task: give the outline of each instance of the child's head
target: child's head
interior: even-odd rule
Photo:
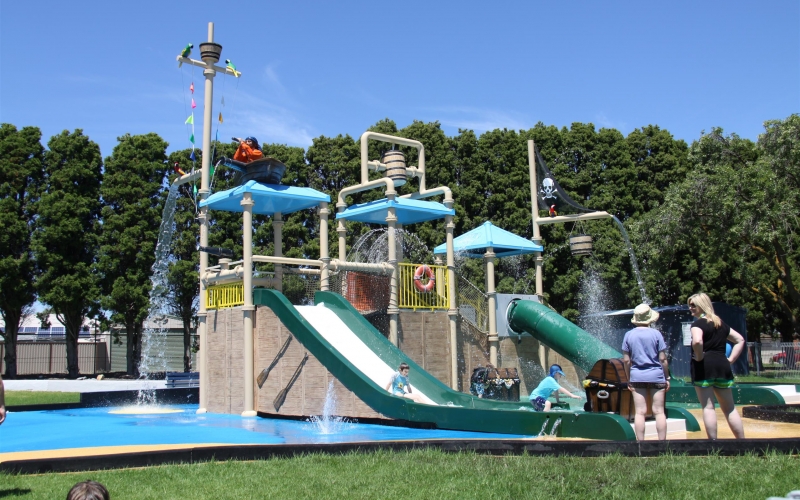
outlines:
[[[409,370],[410,369],[408,364],[404,363],[401,363],[398,368],[398,372],[399,372],[402,374],[408,374]]]
[[[559,376],[564,377],[565,375],[560,365],[556,364],[554,364],[550,367],[549,371],[549,375],[557,380],[559,379],[555,376],[557,375],[561,375]]]

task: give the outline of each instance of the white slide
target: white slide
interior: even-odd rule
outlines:
[[[362,373],[380,387],[384,389],[396,371],[396,367],[390,367],[367,346],[350,329],[335,313],[320,304],[316,306],[296,306],[296,309],[320,334],[330,344]],[[431,405],[438,405],[421,392],[414,388],[413,384],[409,384],[414,394],[420,395],[420,402]],[[409,376],[413,381],[413,372]]]

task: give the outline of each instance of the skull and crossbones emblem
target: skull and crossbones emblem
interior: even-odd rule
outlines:
[[[539,192],[541,196],[545,199],[557,199],[557,192],[555,184],[554,179],[550,177],[546,177],[543,181]]]

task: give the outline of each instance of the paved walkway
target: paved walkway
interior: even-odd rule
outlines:
[[[160,389],[166,387],[166,381],[162,380],[98,380],[94,379],[76,380],[64,380],[57,379],[53,380],[3,380],[5,391],[41,391],[86,393],[93,392],[104,392],[147,389]]]

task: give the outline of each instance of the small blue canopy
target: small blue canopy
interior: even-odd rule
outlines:
[[[330,202],[330,196],[310,188],[282,185],[263,184],[252,180],[242,185],[232,189],[216,193],[200,203],[200,207],[207,206],[212,210],[220,210],[232,212],[244,212],[243,208],[240,203],[246,193],[251,193],[251,197],[254,202],[253,210],[254,214],[272,215],[278,212],[286,214],[318,206],[320,202]]]
[[[384,199],[352,206],[337,214],[337,218],[367,223],[385,225],[389,207],[394,207],[398,223],[406,225],[443,218],[447,215],[455,215],[455,209],[449,209],[441,203],[418,200],[407,198],[397,198],[393,200]]]
[[[455,253],[465,253],[468,257],[482,258],[488,247],[492,247],[497,257],[505,257],[543,251],[543,247],[517,235],[497,227],[488,221],[478,227],[458,237],[453,240]],[[446,242],[434,248],[434,254],[446,254]]]

